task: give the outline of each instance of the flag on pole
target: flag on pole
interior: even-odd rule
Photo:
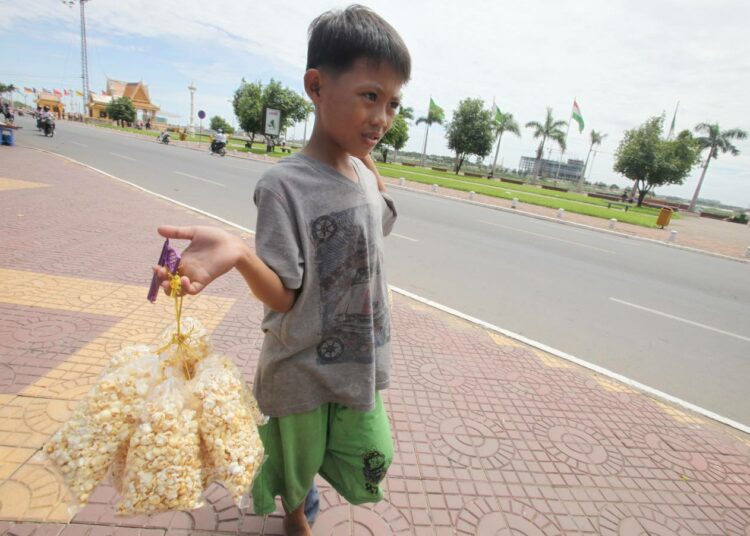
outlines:
[[[54,88],[53,93],[58,96],[62,96],[63,95],[61,91],[57,89],[55,89]]]
[[[69,96],[70,94],[70,90],[66,89],[64,89],[64,94],[65,96]]]
[[[578,123],[579,132],[583,132],[584,128],[584,120],[582,116],[580,108],[576,100],[574,99],[572,114],[572,119]]]
[[[676,121],[676,116],[678,109],[679,105],[679,101],[678,101],[674,112],[673,117],[670,128],[667,138],[667,140],[670,140],[674,134]]]
[[[83,93],[80,91],[76,90],[76,92],[75,90],[76,96],[83,97]]]
[[[31,94],[35,92],[32,88],[26,87],[24,87],[24,92],[28,94]]]
[[[496,105],[494,106],[495,110],[495,121],[499,123],[500,122],[503,120],[503,115],[498,106]]]
[[[433,116],[441,116],[444,114],[444,110],[434,102],[434,100],[430,96],[430,101],[428,115]]]
[[[42,87],[42,92],[48,93],[52,93],[49,89],[43,88]]]

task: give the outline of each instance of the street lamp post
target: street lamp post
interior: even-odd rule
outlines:
[[[81,50],[82,72],[83,106],[85,107],[88,101],[89,89],[89,83],[87,59],[87,46],[86,33],[85,10],[85,3],[91,0],[77,0],[80,5],[81,35]],[[72,8],[76,1],[76,0],[62,0],[64,4]]]
[[[194,94],[197,89],[194,85],[194,82],[191,81],[191,84],[187,87],[190,92],[190,114],[188,131],[191,136],[195,133],[194,122]]]

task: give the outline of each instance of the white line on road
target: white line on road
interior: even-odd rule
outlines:
[[[750,337],[747,337],[727,331],[716,328],[703,324],[666,313],[632,303],[612,297],[608,298],[615,302],[635,308],[657,315],[698,327],[721,334],[737,338],[750,343]]]
[[[414,242],[418,242],[418,240],[407,236],[392,232],[391,235],[392,236],[400,238]]]
[[[111,152],[109,152],[109,154],[127,160],[132,161],[136,161],[136,159],[123,155],[117,153]]]
[[[216,185],[223,187],[227,187],[224,184],[214,181],[182,172],[178,171],[174,171],[174,173],[183,176],[197,180]]]
[[[519,232],[537,236],[548,239],[562,242],[578,246],[612,254],[616,253],[613,251],[604,249],[573,241],[571,241],[554,237],[541,233],[537,233],[514,227],[481,220],[478,220],[482,223],[507,229]]]
[[[638,247],[642,244],[633,241],[621,236],[615,237],[606,236],[604,233],[600,233],[599,239],[606,240],[634,247]],[[530,218],[530,223],[532,223],[547,226],[548,228],[552,225],[559,225],[559,222],[551,222]],[[579,233],[588,233],[590,236],[591,230],[589,229],[581,229],[573,227],[568,227],[569,230]]]
[[[71,139],[70,143],[76,145],[83,147],[88,147],[88,145],[79,142],[73,141]]]

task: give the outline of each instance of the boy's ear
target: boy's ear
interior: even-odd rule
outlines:
[[[312,68],[306,71],[303,79],[305,90],[309,98],[317,105],[320,100],[320,90],[322,82],[322,74],[320,70]]]

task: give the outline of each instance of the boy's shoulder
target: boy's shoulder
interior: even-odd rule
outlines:
[[[306,172],[309,174],[309,169],[298,153],[284,158],[272,166],[263,173],[256,187],[272,190],[277,192],[293,186],[304,176]]]

